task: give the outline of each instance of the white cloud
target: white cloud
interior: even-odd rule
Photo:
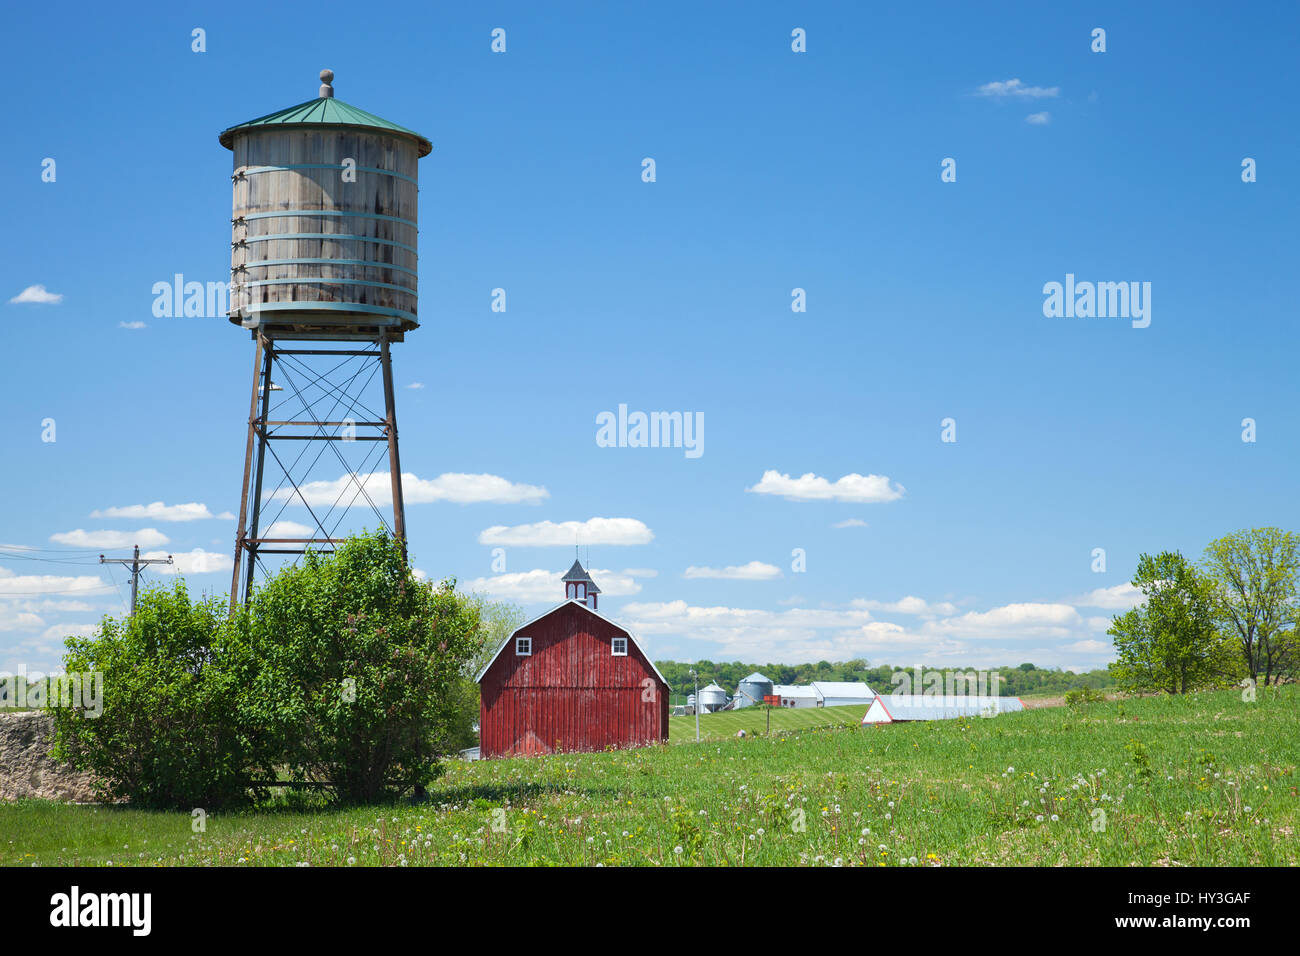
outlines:
[[[408,389],[413,390],[420,390],[425,388],[424,384],[419,382],[413,382],[404,387]]]
[[[433,479],[421,479],[411,473],[402,473],[403,498],[406,505],[446,501],[454,503],[537,503],[549,497],[549,493],[545,487],[511,482],[498,476],[486,474],[445,473]],[[330,506],[337,502],[342,506],[365,506],[371,501],[380,506],[391,504],[391,485],[389,471],[370,474],[364,481],[354,473],[333,480],[308,482],[302,486],[303,496],[309,506]],[[291,489],[286,488],[269,495],[268,500],[292,500],[294,504],[303,504],[302,499]],[[358,490],[364,484],[364,494]]]
[[[13,602],[13,609],[34,612],[47,612],[51,611],[64,612],[89,612],[95,610],[94,606],[84,601],[74,600],[53,599],[27,600]]]
[[[730,566],[723,568],[716,568],[696,566],[689,566],[684,573],[684,577],[690,579],[760,580],[769,580],[783,576],[781,570],[773,565],[754,560],[740,566]]]
[[[101,593],[111,590],[111,586],[95,575],[66,576],[54,575],[19,575],[4,568],[0,568],[0,597],[12,596],[25,597],[44,594],[78,593],[82,594]]]
[[[969,612],[961,616],[944,619],[937,625],[948,633],[961,636],[1010,638],[1015,637],[1068,637],[1071,629],[1084,623],[1075,608],[1067,604],[1045,603],[1013,603],[983,612]]]
[[[120,328],[131,330],[139,330],[147,327],[145,322],[141,321],[122,321],[118,323]]]
[[[467,592],[484,593],[497,598],[529,604],[535,603],[558,604],[564,599],[565,590],[562,580],[563,572],[543,569],[535,569],[531,571],[508,573],[465,581],[462,586]],[[640,592],[641,587],[628,572],[619,572],[592,568],[588,572],[600,589],[600,598],[632,595]]]
[[[867,524],[864,520],[856,518],[851,518],[835,523],[832,527],[835,529],[842,529],[854,527],[867,527]]]
[[[855,473],[848,474],[833,482],[809,472],[796,479],[775,470],[766,470],[758,483],[746,491],[754,493],[778,495],[793,501],[826,500],[875,503],[893,501],[901,498],[905,491],[902,485],[891,483],[889,477],[873,474],[865,476]]]
[[[509,527],[500,525],[487,528],[479,536],[479,544],[523,547],[569,545],[637,545],[649,543],[654,537],[653,532],[640,520],[628,518],[605,518],[595,517],[584,521],[551,522],[546,521]]]
[[[7,609],[0,609],[0,631],[33,630],[44,626],[45,622],[40,616],[34,613],[25,611],[10,613],[6,613]]]
[[[310,526],[292,521],[282,519],[275,522],[264,531],[260,533],[258,537],[269,538],[313,538],[315,529]]]
[[[722,606],[700,607],[677,601],[627,604],[620,610],[619,618],[636,635],[676,635],[717,645],[719,654],[727,659],[747,659],[801,661],[824,659],[846,659],[857,655],[853,652],[843,652],[834,632],[859,628],[871,622],[871,614],[864,610],[833,610],[794,608],[782,611],[736,608]]]
[[[49,626],[41,635],[41,640],[45,642],[54,642],[58,648],[62,649],[62,638],[69,636],[88,637],[96,634],[99,628],[99,624],[85,623],[66,623]]]
[[[27,287],[17,295],[8,301],[12,304],[21,303],[54,304],[60,303],[63,298],[62,294],[49,293],[43,285],[38,284]]]
[[[148,570],[163,574],[197,574],[221,571],[228,573],[232,571],[233,563],[233,555],[204,551],[198,547],[189,552],[173,553],[174,565],[151,565]],[[169,553],[162,551],[150,551],[141,556],[153,559],[165,559]]]
[[[1026,118],[1026,122],[1032,125],[1047,125],[1050,121],[1050,113],[1046,111],[1030,114]]]
[[[205,504],[196,502],[171,505],[167,505],[160,501],[149,503],[124,506],[116,506],[94,511],[89,516],[93,518],[114,518],[139,519],[179,522],[217,518],[228,520],[234,519],[234,515],[229,512],[213,515]]]
[[[624,605],[620,615],[633,633],[685,638],[712,646],[691,648],[690,656],[792,663],[864,657],[875,664],[939,666],[1000,667],[1029,659],[1042,666],[1101,667],[1110,656],[1110,644],[1096,639],[1096,632],[1069,605],[1016,603],[964,615],[933,616],[954,608],[945,602],[931,604],[913,596],[895,602],[855,601],[846,610],[796,608],[778,611],[724,607],[696,607],[681,601]],[[918,620],[912,625],[874,618],[873,610],[911,615]],[[1080,659],[1093,658],[1084,666]]]
[[[1141,590],[1128,582],[1125,582],[1108,588],[1099,588],[1080,596],[1068,600],[1069,603],[1077,607],[1098,608],[1109,610],[1126,611],[1143,603],[1145,598]]]
[[[940,602],[932,604],[918,597],[906,596],[896,601],[890,602],[876,600],[856,599],[850,602],[850,606],[872,610],[926,617],[956,614],[957,606],[949,602]]]
[[[50,536],[50,541],[75,547],[113,549],[130,548],[137,544],[143,547],[157,546],[169,544],[170,538],[153,528],[145,528],[137,531],[113,531],[109,530],[87,531],[80,529],[68,532],[54,534]]]
[[[1086,653],[1102,653],[1110,650],[1112,646],[1110,642],[1092,639],[1084,639],[1065,646],[1065,650],[1079,651]]]
[[[1011,96],[1032,98],[1055,97],[1059,94],[1059,87],[1044,88],[1035,86],[1031,87],[1024,85],[1018,78],[1005,81],[996,81],[984,84],[977,90],[977,96],[1004,97]]]

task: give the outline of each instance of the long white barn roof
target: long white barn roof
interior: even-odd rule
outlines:
[[[814,681],[810,686],[823,698],[863,698],[870,699],[877,696],[865,682],[848,682]]]
[[[887,695],[875,698],[863,719],[862,724],[885,723],[899,721],[953,719],[961,717],[1024,711],[1023,701],[1016,697],[916,695]]]

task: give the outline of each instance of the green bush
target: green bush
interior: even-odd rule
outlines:
[[[1069,690],[1064,696],[1065,703],[1072,708],[1086,704],[1100,702],[1105,699],[1104,692],[1088,687]]]
[[[66,672],[104,673],[103,712],[95,718],[69,708],[56,708],[53,755],[101,778],[100,797],[107,800],[128,799],[135,805],[151,808],[210,809],[248,802],[255,777],[269,773],[270,759],[241,705],[256,663],[239,629],[230,625],[227,604],[216,599],[192,603],[183,581],[168,589],[156,588],[142,592],[135,616],[121,621],[105,617],[95,637],[66,639]]]
[[[300,566],[282,570],[231,616],[224,600],[191,601],[184,583],[144,591],[132,619],[104,619],[95,637],[66,639],[65,670],[104,673],[102,714],[97,719],[67,708],[55,709],[55,756],[102,778],[101,797],[149,808],[215,809],[268,799],[268,784],[280,780],[321,782],[341,802],[370,802],[394,798],[439,774],[437,757],[461,746],[467,662],[482,641],[477,605],[454,592],[454,581],[435,587],[414,577],[394,539],[378,532],[350,539],[332,554],[308,553]]]
[[[435,586],[417,579],[407,565],[397,542],[384,533],[352,537],[332,554],[312,553],[255,590],[240,621],[261,661],[248,716],[262,727],[294,779],[328,783],[339,801],[353,803],[390,799],[433,779],[440,772],[436,757],[455,748],[456,713],[463,707],[458,682],[478,643],[479,616],[473,602],[455,593],[453,580]]]

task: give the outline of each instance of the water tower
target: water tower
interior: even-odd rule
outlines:
[[[390,346],[417,327],[417,225],[418,161],[433,149],[426,137],[333,98],[333,72],[323,69],[317,98],[223,130],[218,141],[233,152],[230,322],[248,330],[255,344],[252,390],[231,593],[232,606],[249,593],[262,555],[299,555],[310,549],[330,549],[351,507],[368,507],[405,548],[406,538]]]

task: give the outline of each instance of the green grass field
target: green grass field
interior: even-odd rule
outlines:
[[[0,806],[0,863],[15,865],[418,865],[422,864],[723,865],[1039,865],[1240,866],[1300,864],[1300,774],[1300,687],[1261,691],[1256,703],[1243,702],[1238,692],[1118,701],[957,721],[803,730],[626,751],[454,764],[431,790],[431,804],[337,810],[283,810],[207,816],[205,832],[195,833],[190,814],[30,802]]]
[[[772,732],[831,727],[855,726],[860,723],[867,709],[866,704],[842,707],[822,708],[772,708],[770,716]],[[743,729],[749,734],[766,732],[768,722],[767,708],[757,706],[712,714],[700,714],[699,725],[701,739],[718,739],[736,736],[737,732]],[[669,743],[695,742],[696,738],[695,716],[669,717]]]

